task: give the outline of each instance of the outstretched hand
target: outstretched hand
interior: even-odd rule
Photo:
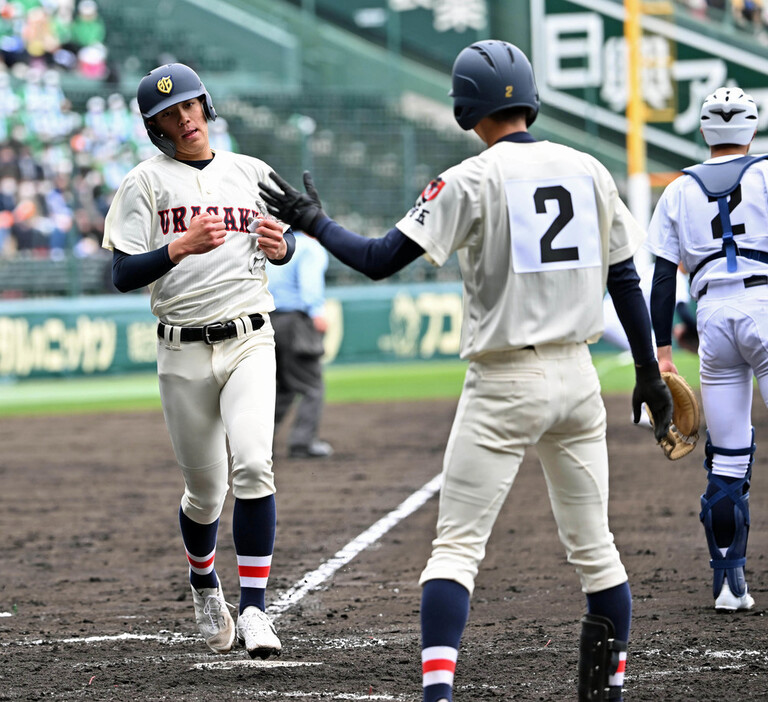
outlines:
[[[668,387],[660,375],[658,362],[649,365],[636,367],[636,384],[632,395],[633,418],[634,423],[639,423],[642,406],[644,402],[653,417],[653,425],[655,437],[658,443],[667,435],[672,421],[674,407],[672,397]]]
[[[321,203],[310,172],[306,170],[303,174],[304,187],[306,192],[302,193],[297,190],[275,172],[270,172],[269,176],[280,189],[278,190],[271,186],[260,181],[258,184],[261,192],[261,196],[271,214],[296,229],[312,234],[314,233],[314,224],[319,217],[324,214]]]

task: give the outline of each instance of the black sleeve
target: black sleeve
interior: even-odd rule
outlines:
[[[651,315],[657,346],[663,346],[671,345],[674,314],[675,309],[677,264],[657,256],[655,264],[651,295]]]
[[[640,280],[635,267],[633,259],[630,258],[622,262],[610,266],[608,272],[607,287],[620,322],[626,333],[634,361],[637,366],[643,366],[655,362],[651,333],[651,325],[647,307],[639,284]]]
[[[284,258],[278,260],[268,259],[273,265],[283,265],[289,262],[292,258],[295,251],[296,242],[294,232],[290,228],[284,232],[283,236],[287,246],[287,252]]]
[[[121,293],[139,289],[148,285],[163,276],[176,265],[171,261],[168,251],[168,245],[158,249],[144,253],[132,255],[127,254],[117,249],[113,251],[112,278],[115,286]]]
[[[391,229],[383,238],[368,238],[348,230],[326,216],[314,228],[314,233],[320,243],[339,260],[343,263],[375,280],[383,279],[395,273],[425,253],[423,248],[396,228]]]

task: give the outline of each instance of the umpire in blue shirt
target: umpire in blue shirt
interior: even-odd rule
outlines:
[[[276,308],[270,315],[275,334],[277,369],[277,391],[275,417],[275,426],[280,426],[298,396],[295,414],[288,436],[288,453],[291,458],[324,458],[332,455],[332,446],[316,437],[323,409],[325,392],[322,363],[326,322],[324,315],[325,293],[325,275],[329,261],[327,251],[313,238],[296,230],[296,249],[290,266],[268,266],[269,289],[274,298]]]

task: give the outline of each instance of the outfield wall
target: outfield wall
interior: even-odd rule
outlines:
[[[149,299],[146,294],[128,295],[43,298],[0,302],[0,380],[121,374],[155,369],[156,360],[156,320],[149,310]],[[359,363],[458,358],[462,306],[460,283],[430,283],[402,285],[375,284],[327,289],[327,311],[329,327],[326,337],[326,362],[331,363]]]

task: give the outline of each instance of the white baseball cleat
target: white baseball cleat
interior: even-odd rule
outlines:
[[[754,599],[750,594],[747,587],[744,595],[739,597],[733,594],[726,580],[723,584],[720,594],[715,602],[715,611],[730,612],[741,610],[750,610],[754,605]]]
[[[192,587],[193,600],[196,620],[199,630],[210,649],[216,653],[226,653],[230,651],[234,643],[235,633],[235,625],[223,595],[220,583],[217,588],[206,588],[199,590]]]
[[[237,620],[236,631],[239,644],[244,646],[252,659],[258,657],[265,659],[272,655],[279,655],[281,650],[281,644],[272,622],[266,613],[254,606],[248,606],[239,616]]]

